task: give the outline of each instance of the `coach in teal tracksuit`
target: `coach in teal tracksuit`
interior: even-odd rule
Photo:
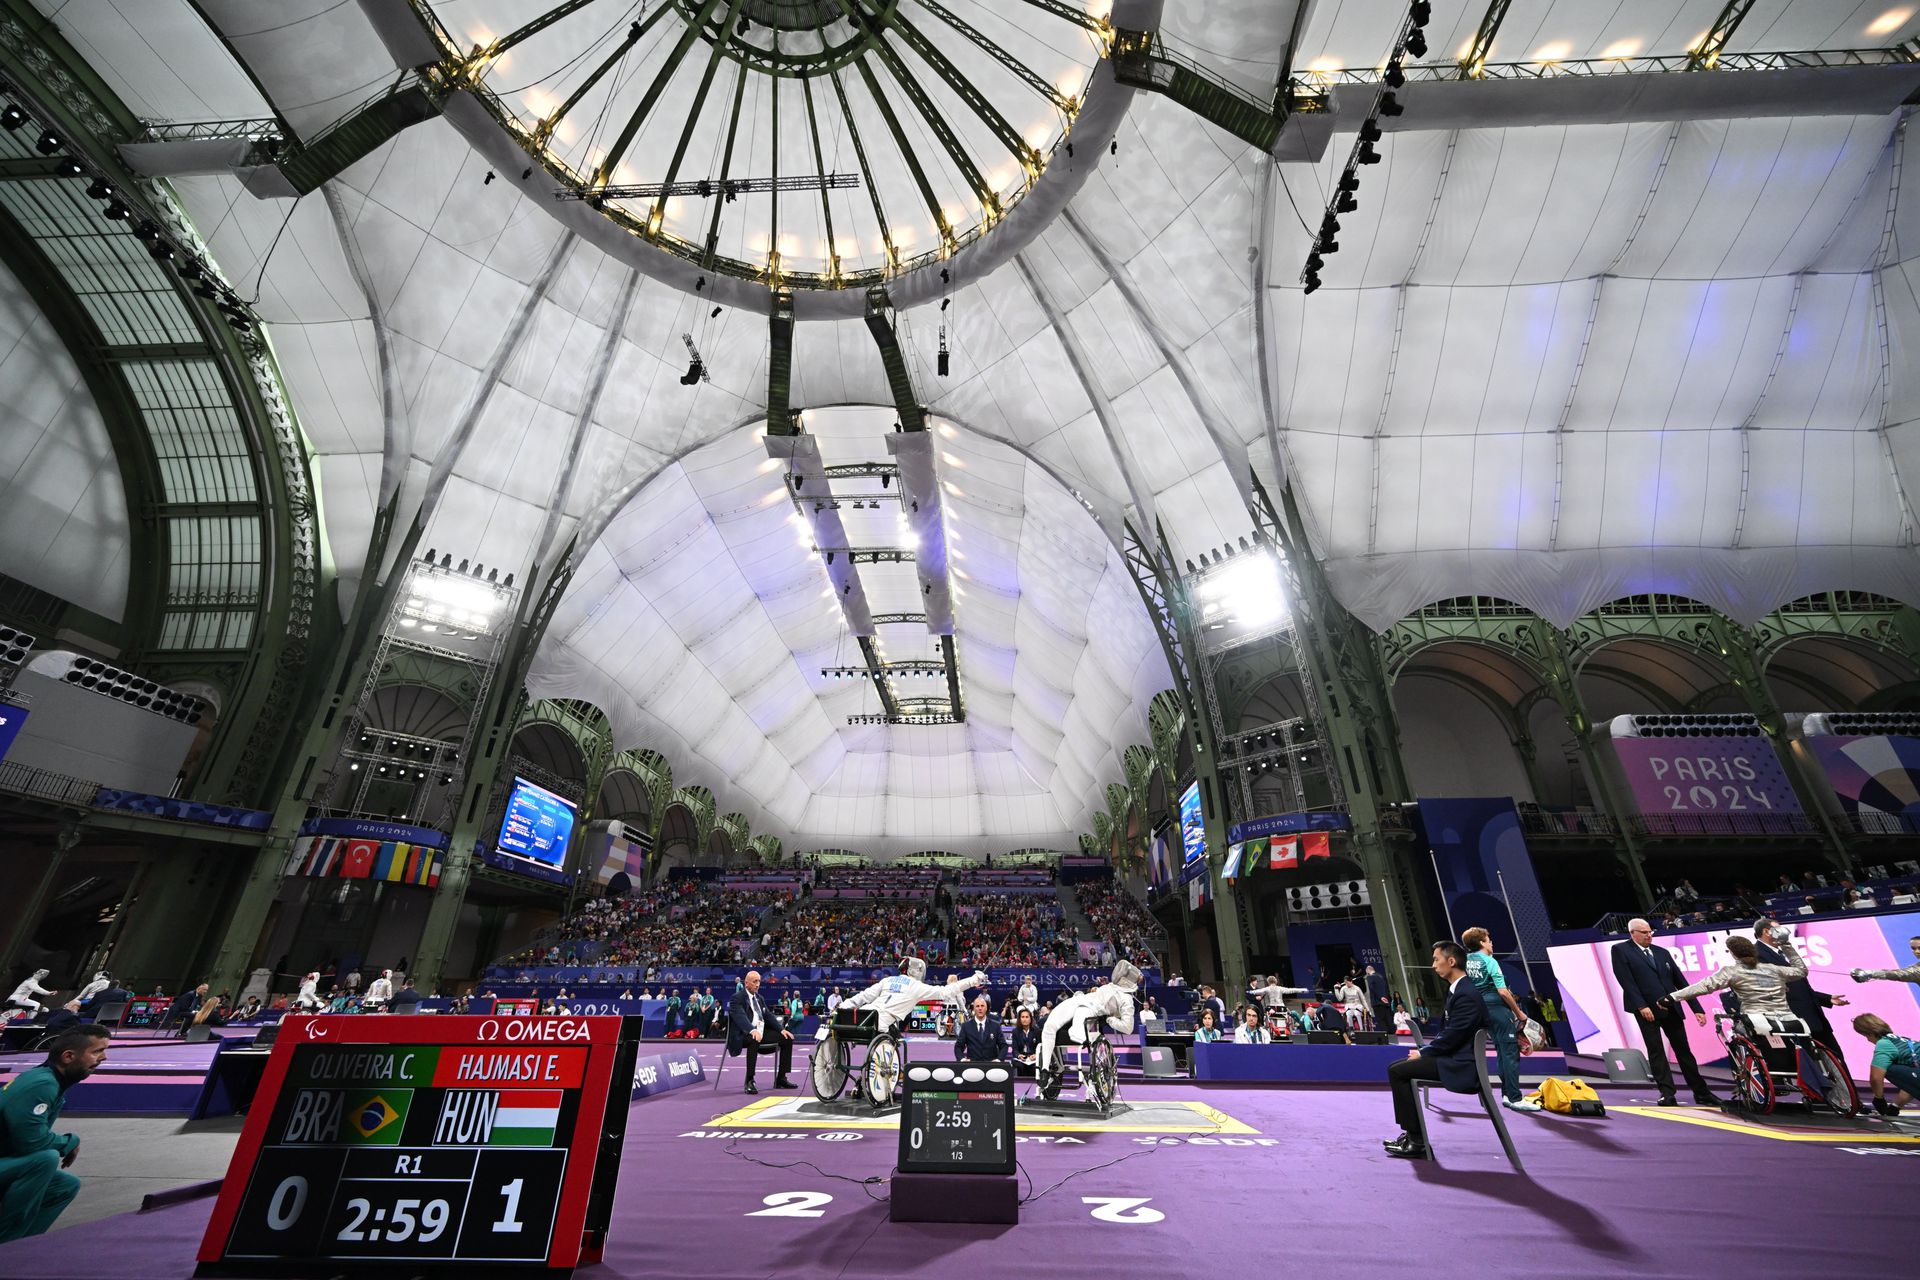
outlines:
[[[18,1075],[0,1095],[0,1243],[46,1232],[79,1191],[80,1179],[62,1170],[72,1163],[81,1141],[77,1135],[53,1133],[52,1127],[62,1111],[66,1091],[95,1070],[106,1058],[110,1032],[104,1027],[87,1023],[55,1038],[50,1045],[47,1061]]]

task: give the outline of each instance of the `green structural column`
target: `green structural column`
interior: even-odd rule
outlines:
[[[1524,624],[1531,634],[1532,648],[1542,667],[1545,682],[1574,738],[1592,785],[1616,827],[1615,852],[1631,882],[1640,909],[1652,908],[1654,896],[1645,871],[1644,856],[1629,820],[1629,806],[1623,801],[1592,737],[1592,723],[1574,678],[1570,643],[1563,633],[1541,618],[1531,617]]]
[[[0,949],[0,974],[11,973],[22,950],[37,931],[70,852],[81,840],[81,831],[76,825],[66,825],[58,832],[54,848],[27,904],[18,919],[18,926]]]
[[[1816,826],[1825,856],[1839,871],[1851,873],[1853,866],[1849,851],[1823,800],[1824,782],[1810,775],[1803,758],[1791,748],[1784,716],[1767,687],[1751,631],[1716,613],[1708,623],[1730,675],[1731,684],[1739,691],[1750,714],[1756,718],[1784,767],[1805,813]]]
[[[1291,492],[1283,488],[1277,508],[1260,488],[1254,515],[1265,536],[1285,552],[1296,597],[1291,602],[1295,637],[1333,771],[1341,781],[1352,826],[1352,852],[1368,878],[1378,936],[1390,984],[1404,993],[1429,983],[1432,928],[1425,896],[1416,891],[1421,879],[1409,841],[1394,845],[1381,825],[1388,806],[1413,799],[1400,753],[1399,734],[1386,673],[1374,636],[1340,604],[1311,548]]]
[[[1239,896],[1219,875],[1226,854],[1227,802],[1225,779],[1220,775],[1218,731],[1207,714],[1198,681],[1203,677],[1196,664],[1201,660],[1193,611],[1163,538],[1158,533],[1150,546],[1129,525],[1122,556],[1152,620],[1181,701],[1186,728],[1193,734],[1195,778],[1199,785],[1208,858],[1207,875],[1215,890],[1214,922],[1223,988],[1244,989],[1247,976],[1246,933]],[[1185,886],[1180,887],[1182,919],[1190,932],[1192,923]],[[1172,760],[1165,759],[1172,787]]]
[[[329,674],[285,729],[299,736],[301,745],[273,813],[269,837],[253,859],[215,955],[209,980],[218,988],[240,991],[252,967],[295,840],[321,787],[329,780],[324,767],[334,756],[379,647],[379,634],[404,574],[397,566],[380,582],[369,572],[339,637],[324,658]],[[367,562],[369,566],[380,564],[393,524],[398,495],[377,512]],[[392,563],[402,567],[416,548],[421,529],[416,522],[404,532]]]

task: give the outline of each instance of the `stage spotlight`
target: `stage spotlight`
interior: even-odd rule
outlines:
[[[1351,193],[1357,191],[1359,184],[1359,179],[1356,173],[1346,172],[1340,176],[1337,185],[1338,190],[1345,193]]]
[[[1377,115],[1385,117],[1398,117],[1404,113],[1404,107],[1393,93],[1383,93],[1380,98],[1377,105]]]
[[[115,193],[115,189],[103,179],[95,178],[87,187],[87,195],[91,198],[97,200],[105,200],[111,198]]]
[[[1318,251],[1309,254],[1306,260],[1306,269],[1308,273],[1317,274],[1324,265],[1324,259]]]
[[[939,351],[936,358],[937,376],[946,377],[950,375],[950,354],[946,351]]]
[[[0,127],[4,127],[9,132],[18,130],[27,122],[27,116],[20,108],[12,104],[8,104],[0,114]]]
[[[35,151],[44,156],[50,156],[58,152],[63,145],[59,137],[51,132],[43,132],[35,142]]]
[[[1318,275],[1309,273],[1305,278],[1303,290],[1304,294],[1311,294],[1318,290],[1321,286],[1321,280]]]
[[[1339,193],[1336,199],[1335,208],[1338,213],[1348,213],[1357,210],[1359,206],[1352,193],[1343,191]]]
[[[1359,147],[1357,155],[1357,162],[1362,165],[1377,164],[1382,159],[1371,143],[1362,142]]]
[[[77,161],[71,158],[66,158],[57,163],[56,171],[61,177],[76,178],[83,176],[86,172],[83,166]]]
[[[1403,86],[1405,82],[1405,74],[1401,63],[1396,60],[1389,63],[1383,73],[1383,80],[1389,87],[1397,89]]]
[[[1364,143],[1378,143],[1382,138],[1382,132],[1375,118],[1369,117],[1362,125],[1359,131],[1359,139]]]
[[[1431,21],[1431,0],[1414,0],[1410,7],[1409,20],[1416,29],[1425,27]]]
[[[1423,58],[1428,51],[1428,45],[1423,33],[1417,29],[1410,33],[1405,46],[1408,55],[1414,58]]]
[[[132,215],[131,210],[116,199],[108,202],[103,212],[103,216],[112,221],[128,221]]]
[[[133,228],[133,233],[136,238],[144,242],[150,242],[158,240],[160,235],[158,228],[149,222],[142,221]]]

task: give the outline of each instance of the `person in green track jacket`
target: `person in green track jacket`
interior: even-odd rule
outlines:
[[[47,1061],[18,1075],[0,1095],[0,1243],[46,1232],[79,1191],[80,1179],[63,1171],[74,1162],[81,1141],[77,1135],[54,1133],[67,1090],[98,1068],[106,1059],[110,1033],[104,1026],[85,1024],[58,1035],[49,1043]]]

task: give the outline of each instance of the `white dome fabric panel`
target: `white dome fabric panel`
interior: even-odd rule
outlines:
[[[1744,621],[1813,590],[1864,588],[1920,604],[1910,477],[1920,450],[1920,235],[1903,181],[1901,118],[1836,116],[1389,133],[1312,297],[1295,280],[1351,135],[1335,136],[1323,162],[1274,164],[1163,96],[1137,94],[1109,152],[1066,158],[1090,172],[1068,209],[1000,270],[896,318],[918,394],[955,433],[941,435],[966,725],[849,729],[865,686],[821,681],[819,668],[855,661],[826,578],[751,430],[766,414],[767,317],[665,287],[569,236],[439,120],[411,128],[291,210],[212,176],[176,184],[232,281],[259,284],[261,312],[320,463],[328,533],[348,591],[362,572],[374,510],[397,490],[405,512],[433,491],[427,545],[519,572],[578,533],[589,546],[534,671],[536,692],[584,697],[608,710],[624,745],[655,747],[763,831],[877,851],[904,842],[1049,843],[1083,827],[1168,673],[1112,546],[1123,515],[1185,560],[1249,534],[1245,486],[1287,475],[1341,600],[1377,629],[1435,598],[1475,592],[1513,598],[1561,624],[1613,597],[1645,590],[1693,595]],[[357,4],[299,0],[269,25],[242,0],[204,0],[281,110],[308,131],[367,98],[383,48]],[[1722,0],[1514,0],[1495,59],[1676,53],[1715,20]],[[1168,0],[1163,30],[1224,77],[1264,97],[1286,58],[1298,5]],[[883,367],[862,321],[799,323],[790,385],[795,408],[890,403]],[[1892,45],[1920,28],[1868,33],[1879,8],[1760,0],[1740,27],[1741,49]],[[1372,66],[1382,58],[1405,6],[1327,0],[1312,7],[1291,66]],[[1470,40],[1486,5],[1437,0],[1429,40],[1442,58]],[[644,138],[628,160],[634,174],[658,177],[678,139]],[[825,451],[856,448],[822,412],[808,418]],[[710,380],[682,387],[686,336],[701,350]],[[862,585],[889,595],[912,576],[871,565]],[[934,373],[943,321],[952,375]],[[897,658],[925,642],[883,633]],[[805,116],[783,97],[783,133]]]
[[[1290,210],[1277,211],[1271,302],[1283,438],[1339,592],[1363,619],[1379,628],[1434,598],[1476,591],[1508,595],[1561,624],[1614,596],[1646,590],[1692,595],[1746,622],[1810,590],[1849,587],[1920,599],[1910,511],[1880,432],[1886,398],[1876,269],[1897,143],[1894,118],[1814,118],[1389,135],[1313,297],[1287,278],[1309,243]],[[1322,167],[1288,166],[1295,190],[1326,189],[1338,158]]]
[[[1084,507],[1014,451],[943,423],[938,428],[945,520],[955,581],[956,643],[968,722],[953,726],[848,726],[848,715],[881,710],[868,681],[825,678],[821,668],[862,664],[808,530],[788,499],[784,471],[767,454],[761,429],[738,430],[669,466],[628,502],[588,553],[557,613],[528,683],[535,696],[587,698],[608,712],[618,746],[651,746],[675,761],[676,781],[706,784],[722,805],[786,840],[892,853],[930,841],[957,851],[992,853],[1027,841],[1066,842],[1088,825],[1127,743],[1146,740],[1146,705],[1168,682],[1164,657],[1119,557]],[[806,418],[828,464],[882,458],[893,415],[886,409],[813,410]],[[920,592],[907,565],[864,565],[861,586],[878,611],[907,611]],[[923,659],[939,651],[922,624],[884,626],[878,644],[884,660]],[[887,545],[894,513],[844,514],[851,546]]]
[[[0,402],[0,560],[9,575],[117,622],[124,614],[129,572],[129,514],[118,462],[101,413],[75,361],[16,276],[0,266],[0,386],[7,390]]]

